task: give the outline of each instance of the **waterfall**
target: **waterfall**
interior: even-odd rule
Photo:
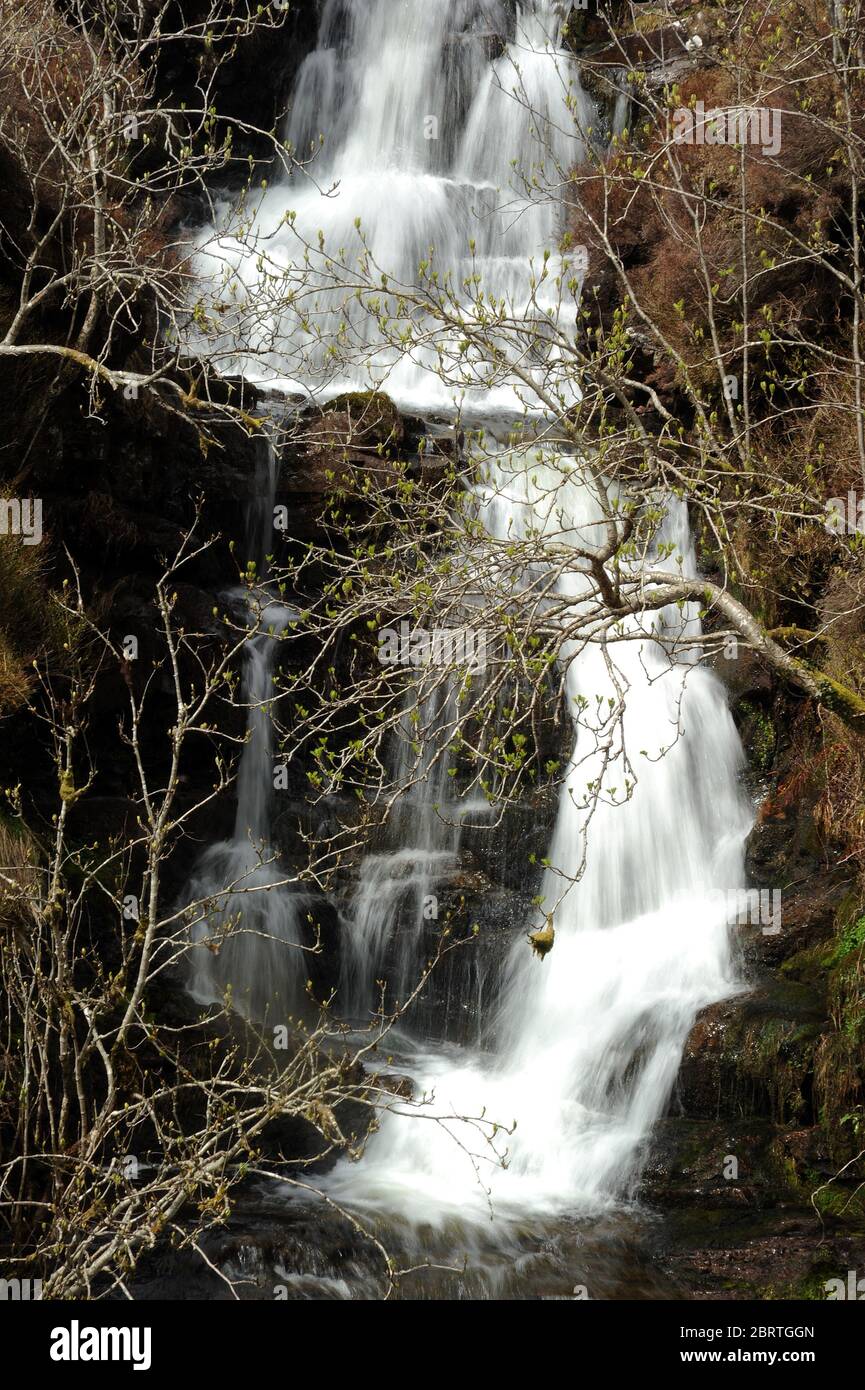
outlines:
[[[717,890],[740,886],[750,813],[739,788],[741,751],[721,685],[688,647],[700,630],[694,606],[672,607],[635,624],[607,645],[565,646],[560,660],[573,723],[571,755],[540,895],[556,926],[555,948],[542,962],[520,938],[505,961],[490,1050],[417,1045],[405,1066],[416,1084],[412,1102],[397,1094],[359,1164],[341,1162],[324,1182],[333,1199],[429,1226],[501,1215],[601,1209],[631,1191],[647,1141],[669,1097],[688,1030],[700,1008],[738,988]],[[399,352],[335,284],[318,239],[348,267],[368,252],[384,273],[411,286],[430,258],[458,286],[476,274],[494,300],[541,324],[552,314],[567,328],[577,307],[556,301],[558,209],[546,186],[582,157],[581,128],[595,119],[572,57],[560,47],[560,5],[550,0],[325,0],[318,45],[299,74],[288,131],[301,156],[326,136],[312,168],[262,195],[252,238],[235,236],[227,212],[219,245],[202,250],[200,272],[237,301],[261,296],[253,338],[234,342],[226,314],[226,367],[323,397],[342,389],[378,385],[419,413],[476,407],[489,413],[523,411],[522,395],[512,382],[486,391],[482,362],[459,383],[443,384],[435,366],[448,341]],[[366,1013],[400,930],[396,976],[405,981],[423,950],[422,901],[453,863],[458,849],[459,811],[439,817],[441,767],[428,761],[411,793],[399,801],[385,842],[365,860],[348,917],[343,983],[350,1013]],[[476,495],[479,514],[493,537],[555,532],[558,544],[585,544],[600,516],[575,456],[564,458],[549,444],[502,451]],[[657,538],[666,566],[697,573],[685,504],[671,499]],[[616,704],[625,695],[621,731],[604,757],[585,711]],[[231,847],[249,869],[252,788]],[[575,613],[586,598],[577,573],[558,586]],[[545,252],[555,271],[544,288],[531,280]],[[268,735],[258,722],[258,756],[248,749],[249,784]],[[271,290],[270,274],[297,291],[295,304]],[[336,342],[357,344],[354,358],[327,351]],[[267,966],[258,961],[258,991],[270,990]],[[214,965],[207,961],[202,995],[213,989]],[[266,687],[249,704],[264,716]],[[253,962],[244,957],[242,975],[252,988]],[[434,710],[423,713],[434,749]],[[220,956],[220,980],[231,974]]]
[[[619,751],[609,758],[585,714],[579,719],[541,892],[545,911],[553,911],[557,939],[548,960],[538,961],[523,939],[512,947],[496,1024],[496,1056],[466,1050],[461,1060],[430,1052],[409,1060],[417,1101],[394,1104],[358,1168],[342,1165],[328,1182],[328,1192],[342,1200],[399,1213],[412,1221],[489,1220],[490,1204],[498,1215],[600,1209],[630,1189],[645,1145],[673,1087],[685,1039],[699,1008],[736,990],[727,919],[718,891],[743,883],[743,847],[752,819],[738,779],[743,756],[722,687],[714,675],[696,663],[687,641],[700,631],[693,605],[652,614],[653,632],[618,642],[613,653],[597,644],[562,649],[571,711],[601,708],[627,691]],[[536,449],[506,453],[479,491],[482,514],[491,533],[514,538],[533,528],[586,547],[601,516],[592,489],[550,449],[539,464]],[[672,546],[685,574],[697,572],[684,503],[671,501],[655,546]],[[578,609],[586,579],[576,574],[559,584]],[[625,749],[635,764],[638,783],[625,801]],[[584,858],[585,870],[577,882],[567,882]]]
[[[312,392],[319,400],[348,389],[381,387],[402,405],[421,413],[471,407],[486,414],[524,411],[524,393],[511,381],[487,388],[488,363],[467,363],[445,333],[406,352],[381,341],[375,316],[355,302],[348,288],[358,265],[367,261],[392,282],[415,285],[422,261],[436,267],[458,297],[470,282],[519,320],[531,317],[539,327],[553,311],[562,324],[576,321],[577,301],[561,304],[557,284],[566,267],[558,254],[559,212],[549,189],[583,154],[583,139],[575,133],[597,124],[597,112],[581,86],[574,59],[560,45],[561,5],[548,0],[513,7],[487,0],[326,0],[316,50],[300,68],[287,134],[300,159],[317,150],[306,172],[268,190],[259,201],[254,231],[235,238],[228,206],[222,234],[210,227],[201,234],[200,276],[214,285],[224,334],[225,368],[294,392]],[[239,346],[232,340],[230,304],[258,306]],[[501,56],[488,61],[489,44],[502,43]],[[334,275],[329,257],[342,264],[346,273]],[[441,380],[442,362],[454,380]]]
[[[230,990],[233,1006],[251,1019],[285,1017],[296,1001],[299,981],[303,979],[300,922],[304,896],[290,890],[270,843],[270,816],[273,781],[273,725],[269,705],[279,639],[297,612],[271,596],[262,583],[266,578],[266,557],[272,543],[272,524],[276,482],[276,456],[269,439],[265,443],[247,526],[248,549],[258,581],[255,590],[235,589],[225,597],[247,622],[251,633],[244,645],[241,703],[247,711],[246,740],[236,778],[237,806],[232,839],[208,847],[195,868],[184,893],[185,904],[199,904],[192,921],[189,990],[198,1003],[220,1003]]]

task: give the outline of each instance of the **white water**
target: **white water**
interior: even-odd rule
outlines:
[[[415,986],[419,972],[425,906],[442,876],[457,864],[459,807],[448,807],[450,792],[446,758],[435,758],[436,750],[447,742],[446,729],[454,717],[452,692],[435,690],[420,701],[415,693],[410,693],[394,759],[393,785],[410,788],[395,803],[387,829],[387,847],[364,858],[345,933],[342,960],[341,1003],[347,1017],[360,1019],[373,1013],[381,1002],[375,985],[384,961],[391,955],[389,978],[401,999]],[[419,707],[419,728],[409,724],[409,713],[416,703]]]
[[[237,808],[232,839],[208,847],[194,870],[184,896],[187,904],[199,904],[191,929],[189,991],[198,1003],[220,1003],[230,988],[234,1007],[251,1019],[286,1018],[297,997],[299,980],[303,980],[300,921],[305,899],[288,886],[288,875],[280,868],[270,841],[270,815],[273,769],[273,725],[269,704],[279,638],[297,613],[259,588],[254,592],[240,589],[229,597],[245,609],[251,634],[245,644],[241,703],[247,710],[246,742],[237,775]],[[259,578],[263,580],[264,558],[271,542],[277,463],[270,447],[259,473],[257,495],[248,523],[250,558],[256,562]]]
[[[394,1106],[357,1169],[344,1163],[327,1184],[331,1195],[424,1222],[490,1217],[490,1206],[499,1215],[601,1208],[624,1194],[637,1173],[642,1149],[670,1094],[688,1032],[700,1007],[736,990],[726,915],[716,889],[743,882],[743,846],[752,818],[737,784],[742,752],[720,683],[681,649],[699,628],[697,617],[674,607],[645,619],[654,636],[615,644],[607,650],[616,671],[608,671],[600,645],[564,650],[569,700],[589,699],[589,712],[579,723],[543,884],[544,910],[554,910],[556,942],[543,963],[522,939],[513,946],[497,1023],[498,1055],[466,1054],[464,1062],[430,1052],[413,1059],[408,1067],[427,1103]],[[600,513],[576,472],[565,478],[553,453],[541,465],[533,448],[528,465],[519,455],[506,456],[480,498],[488,529],[503,538],[524,535],[529,526],[569,536],[571,544],[589,544]],[[631,798],[620,805],[626,772],[620,753],[603,770],[591,716],[598,696],[616,699],[616,684],[628,691],[621,737],[639,779]],[[684,505],[673,504],[658,542],[674,542],[685,573],[696,572]],[[574,575],[560,589],[580,605],[585,580]],[[588,844],[585,872],[576,884],[554,873],[575,874]],[[596,803],[586,788],[599,778],[606,794]],[[491,1134],[490,1121],[516,1129],[512,1135]],[[508,1162],[500,1166],[489,1139]]]
[[[742,849],[750,818],[738,788],[741,752],[721,685],[681,647],[698,622],[675,608],[647,618],[652,634],[607,648],[594,647],[564,652],[568,698],[616,698],[616,684],[627,692],[623,744],[639,778],[631,799],[618,806],[626,775],[621,746],[601,773],[591,728],[574,726],[574,749],[541,892],[555,916],[556,947],[542,963],[520,939],[510,955],[495,1031],[496,1052],[415,1051],[410,1068],[426,1106],[394,1102],[360,1164],[340,1164],[328,1180],[328,1193],[342,1201],[431,1224],[490,1216],[487,1193],[500,1215],[598,1209],[628,1194],[647,1138],[667,1102],[688,1030],[699,1008],[737,988],[717,893],[742,883]],[[236,298],[266,292],[258,329],[226,365],[321,393],[380,382],[403,406],[452,409],[456,399],[494,411],[519,409],[520,391],[511,382],[485,394],[482,365],[466,391],[445,387],[431,371],[429,350],[402,354],[383,348],[365,317],[348,310],[313,253],[320,286],[301,306],[312,331],[299,330],[299,305],[285,306],[284,285],[305,283],[299,239],[344,249],[347,266],[362,253],[356,217],[381,269],[411,284],[433,247],[435,263],[457,280],[477,269],[494,295],[535,318],[551,307],[529,291],[530,266],[556,247],[556,203],[524,186],[580,159],[567,92],[590,123],[591,112],[570,60],[558,47],[553,0],[530,0],[518,9],[505,56],[490,64],[482,40],[465,38],[511,8],[472,0],[326,0],[318,48],[299,76],[290,132],[301,153],[323,130],[328,138],[313,170],[321,187],[339,186],[328,198],[302,178],[268,191],[258,214],[256,251],[226,235],[220,251]],[[456,841],[428,818],[437,793],[430,779],[397,812],[401,842],[366,860],[353,910],[344,984],[355,1011],[367,1008],[398,920],[421,931],[419,903],[455,853]],[[591,492],[549,451],[543,465],[506,455],[478,501],[488,530],[500,538],[532,527],[571,531],[573,544],[597,518]],[[684,506],[671,506],[664,538],[674,541],[686,573],[695,571]],[[343,325],[356,362],[334,366],[325,349]],[[605,794],[589,817],[586,785],[600,776]],[[424,122],[431,113],[439,119],[438,140],[426,140]],[[282,272],[280,293],[267,291],[266,268]],[[578,576],[563,591],[577,606],[584,600]],[[249,838],[239,812],[237,851]],[[502,1167],[485,1139],[509,1156]],[[256,988],[270,987],[265,968]],[[506,1136],[491,1123],[517,1128]],[[218,274],[212,255],[203,269]]]
[[[347,388],[380,386],[407,409],[452,411],[457,403],[491,412],[538,408],[530,393],[509,380],[489,389],[490,365],[460,359],[440,327],[408,353],[384,346],[374,320],[345,290],[361,260],[371,257],[373,288],[380,288],[380,272],[403,285],[414,286],[425,260],[451,281],[457,302],[465,298],[464,280],[475,275],[484,294],[537,323],[554,311],[563,325],[575,321],[577,300],[557,288],[565,267],[556,253],[560,230],[557,202],[547,191],[583,154],[578,131],[597,123],[593,105],[582,90],[573,59],[558,43],[560,4],[539,0],[516,7],[493,0],[326,0],[317,48],[300,71],[287,134],[300,159],[318,149],[307,175],[269,189],[260,202],[253,232],[233,238],[231,214],[225,209],[225,235],[216,243],[213,228],[202,233],[199,272],[219,285],[224,324],[233,329],[224,305],[256,303],[254,327],[244,318],[244,351],[237,352],[228,331],[225,368],[322,398]],[[511,31],[507,48],[493,63],[487,56],[491,35]],[[329,255],[345,268],[336,278],[327,268]],[[454,378],[444,383],[437,366]]]

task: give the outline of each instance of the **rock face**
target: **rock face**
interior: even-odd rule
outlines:
[[[203,54],[199,43],[165,44],[159,70],[160,95],[166,99],[183,97],[197,81],[208,78],[210,66],[227,53],[211,90],[213,101],[225,119],[235,118],[264,132],[283,126],[288,98],[299,66],[313,46],[324,0],[288,0],[274,7],[276,23],[271,27],[263,27],[249,39],[239,44],[217,38]],[[267,144],[263,139],[238,131],[236,147],[244,158],[248,153],[267,157]],[[186,4],[184,13],[188,23],[195,23],[195,4]]]

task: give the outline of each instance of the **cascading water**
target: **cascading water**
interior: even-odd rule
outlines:
[[[562,655],[572,712],[624,696],[623,744],[604,765],[584,718],[579,721],[541,894],[556,923],[556,948],[542,963],[520,939],[507,961],[494,1031],[496,1052],[415,1051],[407,1068],[417,1083],[415,1104],[396,1099],[360,1164],[340,1164],[326,1183],[337,1200],[435,1227],[454,1218],[488,1220],[491,1208],[501,1215],[599,1210],[629,1191],[647,1138],[669,1095],[688,1030],[699,1008],[736,988],[726,925],[715,891],[739,886],[749,813],[737,786],[741,752],[721,686],[686,650],[699,620],[675,607],[646,619],[627,641],[566,648]],[[429,411],[473,403],[490,414],[522,407],[516,388],[483,393],[483,373],[460,393],[442,385],[432,350],[398,352],[378,340],[369,316],[355,315],[313,251],[306,265],[297,248],[318,245],[318,230],[346,266],[369,250],[380,270],[411,285],[430,253],[456,284],[477,273],[494,299],[538,319],[563,310],[532,283],[532,263],[549,251],[555,261],[558,209],[543,186],[582,157],[575,125],[594,122],[571,57],[561,49],[554,0],[533,0],[513,8],[490,0],[326,0],[317,49],[300,71],[289,132],[301,156],[325,133],[312,173],[266,192],[258,211],[256,255],[226,229],[219,252],[201,256],[204,275],[221,276],[237,301],[265,291],[255,339],[233,344],[227,366],[322,394],[379,383],[402,405]],[[366,859],[352,911],[343,983],[352,1013],[366,1011],[398,917],[422,932],[418,902],[457,849],[451,830],[428,819],[437,794],[431,782],[398,803],[389,849]],[[479,512],[493,537],[552,531],[577,545],[598,521],[597,504],[573,457],[564,460],[547,445],[543,459],[505,452],[478,497]],[[657,544],[670,543],[686,574],[696,572],[685,505],[672,502]],[[274,268],[303,300],[267,313],[267,273]],[[576,612],[585,601],[584,578],[576,572],[559,587]],[[326,350],[336,340],[358,346],[354,369]],[[506,32],[508,13],[513,23],[500,57],[490,56],[490,35]],[[630,798],[621,798],[627,774],[622,747],[639,775]],[[507,1166],[499,1165],[487,1142],[508,1150]],[[261,967],[243,959],[244,978]],[[592,781],[602,793],[586,805]]]
[[[440,878],[457,863],[459,807],[451,807],[447,760],[439,755],[452,714],[453,691],[436,689],[419,701],[416,691],[409,696],[395,758],[394,785],[410,788],[396,802],[387,827],[387,841],[398,848],[367,855],[362,862],[358,887],[352,902],[342,956],[341,1004],[346,1016],[360,1019],[381,1005],[375,986],[399,923],[402,927],[388,974],[398,996],[403,997],[415,985],[422,962],[419,953],[425,909]],[[420,703],[419,732],[410,724],[410,713]],[[419,737],[422,741],[419,757],[414,752]]]
[[[322,398],[350,388],[380,386],[403,405],[422,412],[472,407],[484,412],[523,411],[523,393],[513,383],[486,388],[484,364],[467,367],[438,329],[434,342],[406,351],[381,343],[375,316],[354,301],[345,288],[359,263],[373,267],[373,287],[380,286],[380,272],[408,287],[416,283],[421,262],[433,263],[459,296],[469,282],[518,318],[531,317],[540,329],[551,312],[563,323],[576,315],[576,302],[559,303],[558,208],[548,189],[583,155],[583,141],[575,132],[597,125],[597,114],[559,37],[561,5],[541,0],[512,7],[494,0],[326,0],[317,47],[299,72],[287,137],[301,159],[318,149],[306,175],[268,190],[258,206],[255,232],[234,240],[227,208],[225,233],[217,244],[212,227],[202,235],[201,276],[217,285],[223,322],[231,329],[230,304],[256,303],[253,329],[247,320],[240,348],[225,334],[225,368]],[[488,49],[507,33],[510,13],[513,29],[501,55],[490,63]],[[463,385],[442,380],[443,361]],[[330,256],[344,268],[342,276],[331,271]],[[538,274],[545,251],[547,275]]]
[[[270,807],[273,782],[273,728],[269,705],[278,640],[297,612],[272,598],[259,586],[254,592],[239,589],[228,596],[230,602],[242,605],[252,634],[246,640],[241,701],[247,712],[246,741],[237,776],[237,806],[233,838],[209,847],[194,870],[185,894],[186,903],[206,905],[195,912],[191,935],[196,944],[190,955],[189,991],[198,1002],[220,1003],[230,989],[234,1007],[252,1019],[263,1019],[281,1007],[284,1017],[295,1000],[301,972],[300,927],[302,896],[290,890],[270,844]],[[259,580],[265,579],[265,559],[271,543],[277,460],[268,442],[248,523],[248,546]]]
[[[598,643],[563,649],[571,710],[605,708],[626,692],[621,738],[640,779],[628,800],[621,798],[627,772],[621,752],[611,758],[582,715],[563,792],[542,892],[546,911],[554,910],[556,945],[549,959],[541,964],[521,939],[511,950],[497,1024],[497,1056],[466,1055],[458,1064],[434,1055],[413,1059],[410,1069],[424,1104],[397,1107],[371,1141],[361,1167],[341,1166],[328,1184],[330,1194],[433,1224],[453,1216],[489,1218],[488,1193],[499,1215],[581,1208],[595,1211],[628,1190],[644,1145],[672,1089],[685,1038],[699,1008],[735,989],[727,920],[717,892],[743,882],[743,847],[751,816],[737,785],[742,753],[721,685],[681,649],[700,629],[697,617],[674,607],[652,616],[653,632],[604,650]],[[524,537],[529,527],[587,546],[601,515],[590,488],[552,452],[542,464],[533,448],[530,464],[510,454],[479,497],[488,529],[503,538]],[[673,503],[655,544],[674,546],[686,574],[696,573],[684,504]],[[488,1145],[491,1123],[510,1127],[506,1168]],[[585,577],[575,573],[559,586],[578,610],[585,590]],[[575,872],[587,847],[585,872],[575,884],[562,877]]]

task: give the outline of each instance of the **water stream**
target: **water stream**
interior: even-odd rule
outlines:
[[[251,1018],[263,1019],[272,1014],[281,1019],[294,1004],[303,978],[301,915],[306,904],[303,895],[293,890],[270,842],[273,765],[273,725],[269,704],[279,639],[297,612],[274,597],[259,582],[266,579],[266,557],[272,545],[273,508],[276,484],[276,457],[270,443],[263,440],[255,500],[249,509],[247,547],[259,581],[253,589],[232,590],[225,598],[248,625],[240,700],[248,715],[245,742],[237,773],[237,807],[232,838],[208,847],[193,871],[185,896],[187,903],[204,903],[192,926],[192,939],[198,943],[190,956],[189,992],[200,1004],[220,1003],[230,991],[234,1008]]]

